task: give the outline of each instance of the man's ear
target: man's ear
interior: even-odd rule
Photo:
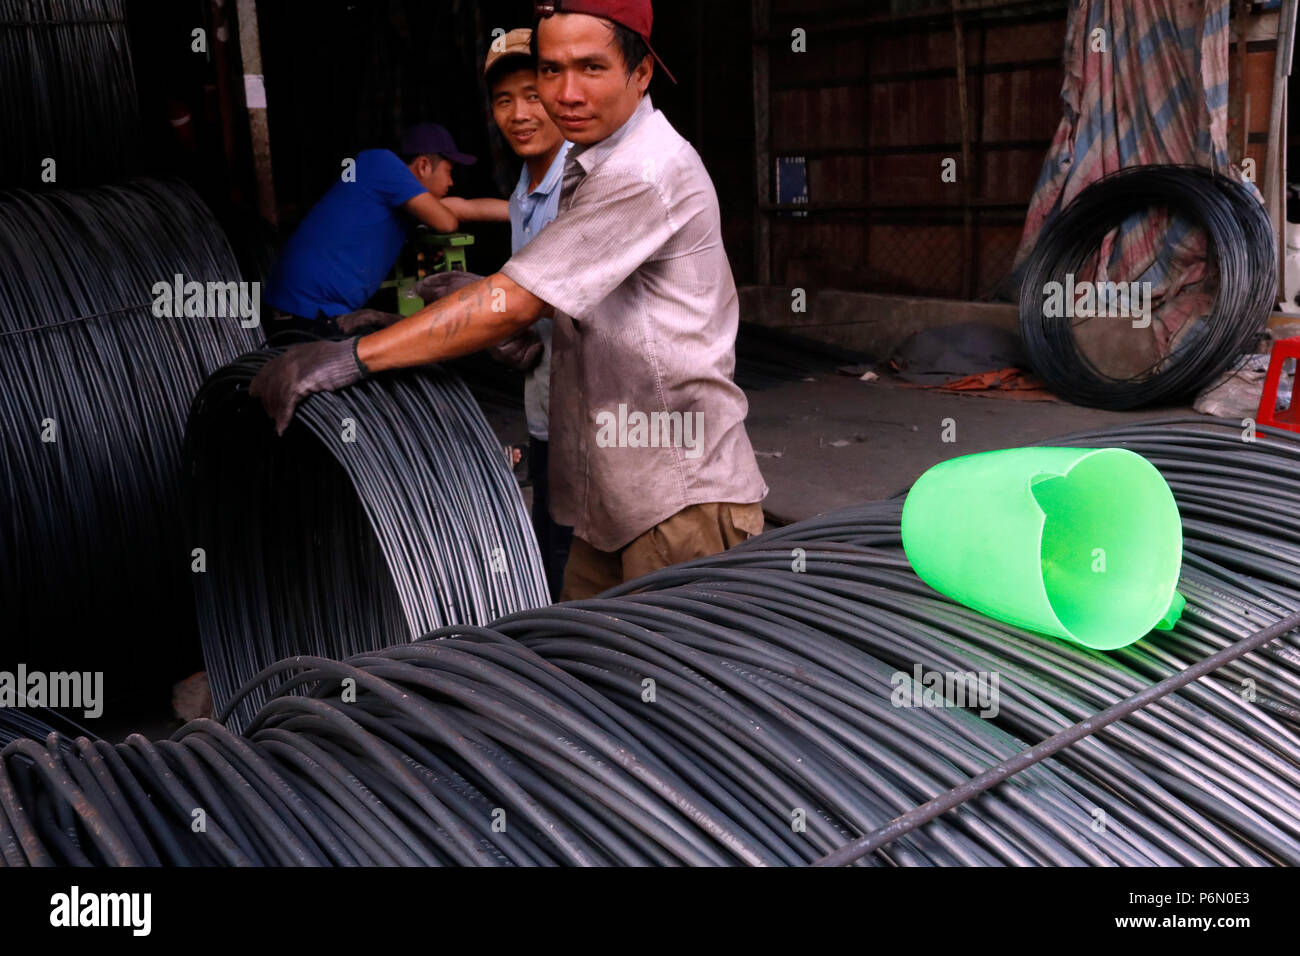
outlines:
[[[648,88],[654,71],[654,60],[652,56],[647,54],[633,73],[633,79],[639,89],[640,93],[644,94]]]

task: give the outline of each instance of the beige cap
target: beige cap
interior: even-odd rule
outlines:
[[[494,65],[503,59],[510,57],[521,56],[531,59],[530,45],[532,30],[528,28],[517,28],[501,36],[496,37],[492,42],[485,60],[484,69],[485,76],[490,72]]]

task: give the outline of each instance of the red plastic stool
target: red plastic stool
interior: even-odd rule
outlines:
[[[1257,415],[1256,423],[1300,432],[1300,387],[1293,386],[1291,402],[1287,410],[1279,413],[1276,408],[1278,388],[1285,360],[1292,357],[1298,360],[1297,370],[1300,371],[1300,337],[1291,337],[1274,343]],[[1300,386],[1300,375],[1296,375],[1297,386]]]

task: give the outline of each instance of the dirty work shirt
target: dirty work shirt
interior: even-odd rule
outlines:
[[[555,308],[550,427],[552,516],[600,551],[616,551],[650,528],[690,505],[714,502],[755,503],[768,493],[744,427],[748,401],[732,380],[738,317],[737,293],[722,242],[717,195],[698,155],[645,96],[625,125],[600,144],[572,147],[566,160],[558,218],[501,269],[505,275]],[[645,427],[650,415],[657,429]]]
[[[561,181],[566,157],[571,144],[565,141],[536,190],[529,191],[530,178],[528,166],[524,165],[516,188],[509,198],[509,217],[511,226],[512,254],[517,253],[557,216]],[[543,345],[542,357],[538,365],[526,373],[524,390],[526,418],[529,434],[540,441],[548,441],[549,390],[552,344],[552,319],[542,317],[532,325]]]
[[[413,220],[401,209],[404,203],[426,191],[401,159],[389,150],[364,150],[356,156],[355,181],[337,181],[318,201],[287,242],[269,277],[265,300],[277,309],[312,320],[321,314],[331,318],[360,309],[375,294],[396,261]]]

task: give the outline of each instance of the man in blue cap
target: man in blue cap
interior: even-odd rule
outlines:
[[[327,329],[339,318],[369,311],[363,309],[392,269],[412,225],[420,222],[439,232],[456,232],[461,220],[508,222],[508,203],[495,199],[468,200],[446,196],[453,184],[452,164],[473,165],[477,158],[459,151],[450,133],[440,125],[424,122],[404,132],[399,155],[383,148],[359,152],[352,167],[344,169],[340,179],[313,207],[286,244],[268,279],[265,296],[277,319]]]

